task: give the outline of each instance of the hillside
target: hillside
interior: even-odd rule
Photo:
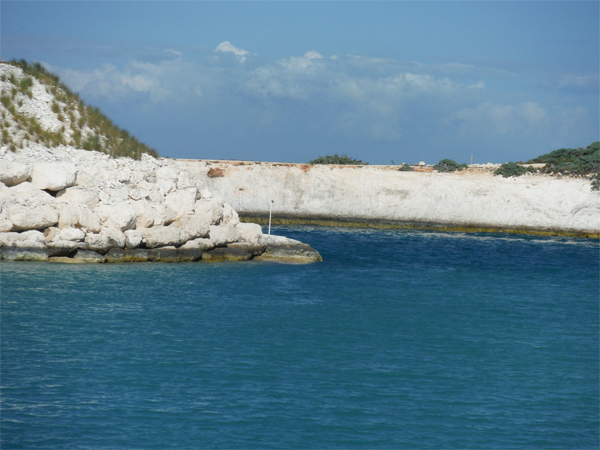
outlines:
[[[126,131],[113,124],[110,119],[95,108],[86,104],[53,74],[46,71],[39,63],[32,64],[22,61],[0,62],[0,124],[1,140],[0,145],[8,145],[12,151],[35,143],[42,144],[49,148],[64,145],[86,150],[96,150],[115,157],[129,157],[140,160],[142,154],[158,157],[157,151],[140,142]]]

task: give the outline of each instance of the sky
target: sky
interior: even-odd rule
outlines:
[[[599,1],[487,1],[483,2],[389,1],[304,1],[222,1],[38,2],[1,0],[0,5],[0,58],[39,61],[88,103],[99,108],[115,123],[170,158],[303,162],[337,152],[372,164],[435,163],[444,158],[475,163],[523,161],[562,147],[584,147],[600,138],[599,61]]]

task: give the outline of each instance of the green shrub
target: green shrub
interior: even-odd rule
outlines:
[[[352,158],[344,154],[340,155],[336,154],[332,155],[324,156],[326,157],[321,156],[308,162],[310,164],[321,164],[344,165],[368,165],[368,163]]]
[[[433,169],[442,172],[451,172],[461,170],[468,166],[465,164],[459,164],[452,160],[448,159],[443,159],[437,164],[433,166]]]
[[[409,165],[406,163],[405,163],[397,170],[402,171],[414,171],[414,168]]]
[[[501,165],[494,173],[494,175],[501,175],[505,178],[516,176],[520,176],[528,172],[526,168],[513,162],[509,162]]]

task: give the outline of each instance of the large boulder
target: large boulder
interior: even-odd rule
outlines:
[[[170,246],[179,246],[186,242],[188,238],[187,234],[181,228],[162,226],[145,229],[140,229],[144,234],[146,242],[146,247],[150,248],[154,248]]]
[[[57,211],[53,207],[44,205],[39,206],[29,205],[15,204],[9,206],[6,211],[9,219],[13,225],[12,229],[15,231],[28,230],[42,230],[58,223],[59,215]]]
[[[321,255],[309,245],[296,240],[287,238],[282,236],[268,235],[263,235],[261,239],[262,243],[266,246],[265,252],[255,258],[256,260],[303,264],[322,261]]]
[[[98,190],[94,187],[84,187],[74,186],[60,191],[57,193],[56,198],[61,201],[67,203],[72,206],[85,206],[92,209],[99,203],[99,195]]]
[[[178,175],[176,171],[170,167],[165,166],[160,168],[156,172],[156,183],[161,189],[163,195],[166,195],[176,190],[177,184]]]
[[[150,202],[144,199],[134,201],[130,201],[130,205],[131,205],[137,217],[136,227],[148,228],[154,225],[154,222],[156,213]]]
[[[108,228],[103,228],[100,232],[100,236],[109,236],[109,248],[124,248],[126,244],[126,237],[124,233],[118,229],[110,227]]]
[[[168,206],[164,204],[153,204],[152,207],[154,211],[154,226],[168,225],[176,219],[176,215],[174,211]]]
[[[64,228],[60,230],[59,239],[60,240],[66,241],[81,242],[85,239],[86,233],[80,229],[76,228]]]
[[[195,202],[194,207],[194,214],[201,216],[207,216],[210,220],[211,224],[216,224],[220,222],[223,216],[224,209],[223,205],[214,200],[206,199],[200,199]]]
[[[238,214],[229,203],[224,203],[223,207],[222,222],[224,224],[230,224],[234,226],[238,224],[240,222]]]
[[[144,233],[140,230],[128,230],[124,232],[126,240],[125,246],[130,249],[136,249],[146,243]]]
[[[100,219],[103,227],[116,228],[123,231],[135,228],[137,217],[133,208],[128,202],[120,202],[113,204],[106,204],[100,205],[94,210]]]
[[[182,249],[197,249],[203,252],[215,248],[215,244],[209,239],[202,238],[193,239],[188,241],[179,248]]]
[[[225,246],[226,244],[235,242],[239,239],[239,235],[236,229],[233,225],[227,224],[222,224],[217,226],[215,225],[211,225],[209,231],[209,239],[214,242],[215,246]]]
[[[13,186],[21,183],[27,180],[31,174],[32,170],[32,166],[15,162],[4,160],[0,160],[0,182],[4,183],[7,186]]]
[[[168,194],[165,198],[165,204],[175,212],[175,219],[194,213],[194,205],[197,195],[197,188],[185,188],[187,189],[177,190]]]
[[[206,216],[195,215],[186,215],[176,220],[171,226],[179,228],[185,231],[189,239],[203,238],[209,236],[209,228],[211,224],[210,217]]]
[[[108,252],[110,248],[110,240],[109,236],[105,235],[93,234],[87,234],[85,238],[86,249],[104,254]]]
[[[1,213],[0,211],[0,233],[7,232],[11,230],[13,226],[12,222],[9,218],[6,213],[2,211]]]
[[[33,186],[39,189],[54,191],[59,191],[68,187],[76,185],[77,179],[77,169],[73,164],[64,162],[56,163],[50,163],[40,162],[34,164],[31,174],[31,182]]]
[[[58,228],[80,228],[91,233],[98,233],[101,228],[100,217],[85,206],[71,206],[73,205],[58,202],[57,207],[59,214]]]
[[[239,240],[253,245],[258,245],[261,243],[261,239],[263,235],[262,228],[260,225],[252,223],[238,223],[235,228],[239,236]]]

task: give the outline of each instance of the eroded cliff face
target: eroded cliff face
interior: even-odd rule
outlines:
[[[203,178],[208,188],[229,203],[243,216],[268,216],[271,205],[274,218],[331,220],[341,222],[388,223],[400,226],[441,227],[457,229],[502,229],[515,231],[572,233],[578,235],[597,236],[600,229],[600,197],[597,191],[590,191],[590,180],[542,175],[526,175],[516,178],[504,178],[494,175],[490,167],[481,166],[454,173],[438,173],[428,168],[413,172],[399,172],[395,166],[333,166],[290,164],[202,161],[177,161],[179,165]]]

